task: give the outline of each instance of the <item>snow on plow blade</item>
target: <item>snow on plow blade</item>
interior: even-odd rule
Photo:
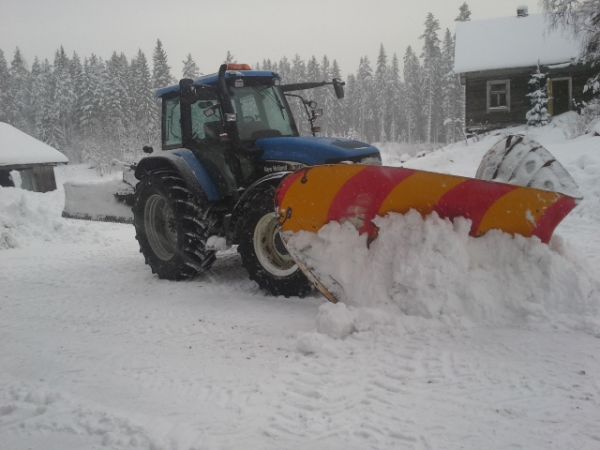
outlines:
[[[64,183],[65,197],[65,206],[62,215],[62,217],[88,220],[123,223],[133,223],[133,215],[131,207],[122,200],[126,197],[127,192],[132,190],[130,186],[120,180],[110,180],[112,181],[93,183]]]
[[[291,233],[302,231],[315,232],[330,221],[350,222],[362,233],[367,233],[370,239],[377,238],[377,228],[372,221],[377,216],[384,216],[390,212],[403,214],[413,209],[425,216],[434,212],[444,218],[466,217],[471,221],[470,235],[478,237],[493,229],[528,237],[536,236],[544,242],[548,242],[558,224],[576,205],[580,197],[575,183],[561,165],[540,145],[521,136],[508,136],[496,144],[484,158],[478,174],[488,179],[469,178],[406,168],[356,165],[328,165],[303,169],[288,176],[280,184],[276,199],[284,243]],[[288,248],[292,256],[306,275],[330,301],[338,301],[327,286],[332,280],[320,280],[298,249]],[[500,175],[508,182],[517,181],[525,186],[495,181]],[[526,185],[554,188],[546,190]]]

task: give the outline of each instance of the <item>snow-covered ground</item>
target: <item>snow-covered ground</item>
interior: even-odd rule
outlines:
[[[585,199],[559,227],[551,246],[498,234],[477,240],[469,239],[460,226],[413,217],[392,219],[372,260],[362,256],[344,262],[352,295],[346,304],[330,305],[318,297],[287,299],[264,296],[246,276],[235,253],[224,253],[208,275],[186,283],[157,280],[143,263],[131,226],[61,219],[62,193],[35,194],[8,187],[0,190],[0,449],[306,449],[483,449],[600,449],[600,344],[598,322],[600,270],[600,138],[589,134],[567,140],[564,125],[529,132],[557,156],[578,182]],[[473,176],[481,156],[499,137],[489,136],[468,144],[460,143],[407,162],[406,166]],[[72,180],[76,175],[65,168],[61,175]],[[404,286],[405,291],[388,290],[389,285]]]

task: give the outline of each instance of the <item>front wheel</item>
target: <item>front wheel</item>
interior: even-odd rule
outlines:
[[[258,191],[247,201],[243,216],[238,224],[238,251],[241,256],[243,264],[250,276],[262,289],[273,295],[294,296],[304,296],[312,290],[311,285],[285,248],[278,231],[278,217],[273,207],[275,192],[274,187],[270,186]]]

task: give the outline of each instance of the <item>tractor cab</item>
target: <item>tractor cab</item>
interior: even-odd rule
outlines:
[[[377,159],[379,154],[376,148],[360,142],[315,137],[319,130],[314,122],[322,114],[315,102],[305,100],[297,91],[332,85],[338,98],[344,98],[343,82],[335,79],[330,82],[313,82],[282,85],[277,74],[270,71],[255,71],[245,64],[223,64],[218,73],[201,77],[196,80],[184,79],[177,85],[158,90],[156,95],[162,99],[162,150],[182,148],[190,149],[214,177],[223,197],[236,197],[236,192],[248,186],[266,174],[278,170],[293,170],[303,166],[343,161],[361,162],[364,158]],[[300,137],[296,123],[287,100],[288,96],[299,98],[302,102],[314,137]]]

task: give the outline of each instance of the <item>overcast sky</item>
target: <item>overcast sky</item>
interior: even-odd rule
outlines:
[[[203,72],[214,72],[229,49],[239,61],[252,64],[265,58],[278,59],[285,55],[291,58],[297,53],[306,58],[314,54],[319,58],[324,54],[337,59],[344,73],[355,71],[361,55],[368,55],[372,61],[376,58],[379,44],[383,43],[389,55],[396,51],[401,57],[407,45],[421,46],[419,39],[427,12],[432,12],[440,21],[443,31],[447,26],[452,30],[462,0],[295,0],[160,0],[0,0],[0,47],[10,63],[16,45],[20,47],[29,65],[35,56],[52,58],[56,48],[62,44],[70,55],[74,50],[83,56],[95,53],[107,59],[113,50],[123,51],[130,58],[140,47],[150,60],[156,37],[161,39],[167,51],[173,75],[179,78],[184,57],[190,52]],[[473,19],[515,15],[518,5],[528,5],[531,13],[539,12],[537,0],[470,0]]]

